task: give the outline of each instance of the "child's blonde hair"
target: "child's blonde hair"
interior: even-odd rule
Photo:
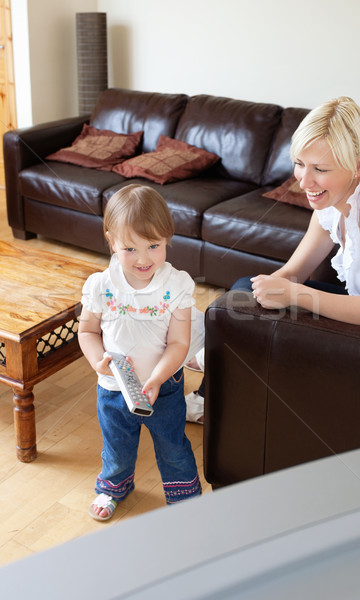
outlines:
[[[125,239],[131,241],[131,231],[148,240],[154,241],[164,238],[169,242],[174,233],[174,223],[168,207],[165,201],[157,191],[149,186],[145,186],[140,184],[131,184],[117,191],[110,199],[105,209],[104,216],[104,232],[106,237],[119,235]]]
[[[314,142],[323,139],[327,142],[337,163],[345,169],[350,171],[355,175],[357,172],[360,155],[360,108],[350,97],[339,97],[339,98],[328,101],[312,111],[306,116],[292,136],[292,141],[290,150],[290,154],[292,161],[296,160],[304,149]]]

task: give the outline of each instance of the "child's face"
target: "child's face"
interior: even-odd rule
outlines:
[[[164,263],[166,259],[166,245],[167,241],[164,237],[157,240],[148,240],[138,235],[133,231],[128,234],[126,241],[118,237],[111,236],[111,243],[113,251],[117,253],[118,258],[121,265],[126,279],[131,286],[136,289],[141,289],[146,287],[150,282],[154,274]]]

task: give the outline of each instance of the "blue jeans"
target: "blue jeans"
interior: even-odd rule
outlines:
[[[329,283],[312,280],[307,280],[303,284],[314,289],[331,293],[338,294],[349,295],[345,288],[340,285]],[[250,277],[246,276],[239,279],[232,285],[231,290],[252,291],[252,282],[250,281]]]
[[[186,408],[184,396],[184,383],[183,370],[181,369],[161,386],[159,395],[154,405],[154,414],[150,417],[143,417],[130,413],[121,392],[106,390],[99,386],[97,403],[99,423],[102,431],[103,440],[102,461],[102,471],[97,477],[95,489],[96,493],[107,493],[117,500],[123,500],[134,488],[134,474],[139,442],[141,425],[145,424],[149,430],[154,444],[156,459],[161,476],[167,505],[201,494],[201,486],[191,445],[185,434],[185,420]]]

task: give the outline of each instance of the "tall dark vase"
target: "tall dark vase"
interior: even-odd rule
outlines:
[[[106,13],[93,13],[76,13],[77,66],[78,70],[78,94],[79,114],[84,115],[92,112],[95,106],[100,93],[108,87],[107,41],[107,26]]]

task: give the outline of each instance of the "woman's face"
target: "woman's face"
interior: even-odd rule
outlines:
[[[333,206],[347,216],[349,207],[346,203],[348,199],[355,189],[357,181],[352,172],[349,171],[338,165],[328,144],[325,140],[321,139],[314,142],[296,157],[294,163],[294,174],[299,183],[301,188],[306,192],[307,198],[312,208],[319,210]]]

